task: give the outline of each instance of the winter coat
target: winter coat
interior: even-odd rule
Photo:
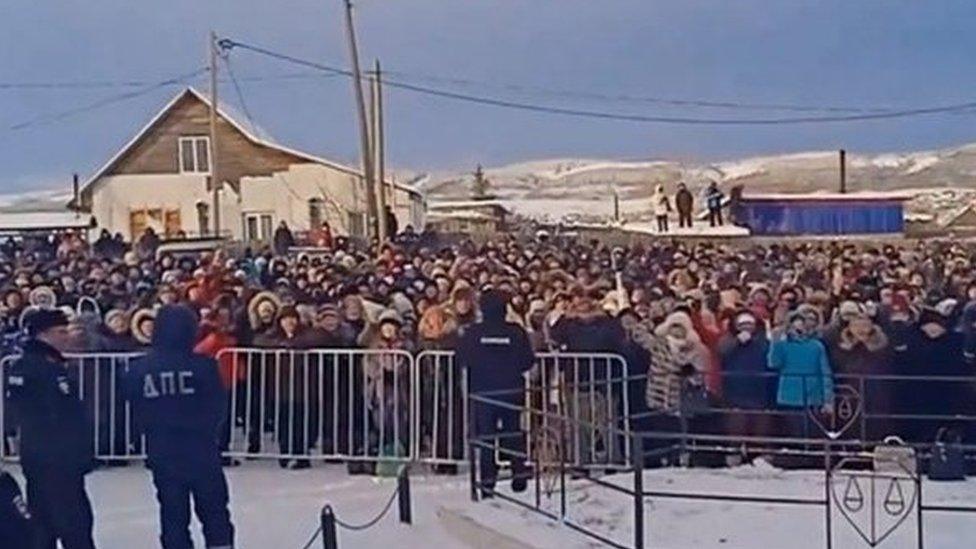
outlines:
[[[720,209],[722,206],[722,201],[724,198],[724,194],[716,187],[712,187],[707,190],[706,198],[707,208],[711,210]]]
[[[524,386],[523,373],[532,367],[535,359],[532,348],[524,329],[515,324],[505,321],[506,312],[504,303],[499,307],[497,303],[482,303],[482,321],[469,327],[458,342],[456,350],[457,365],[468,372],[469,387],[472,393],[491,391],[515,391],[502,395],[498,395],[491,398],[517,398],[516,394]]]
[[[20,421],[20,441],[21,463],[26,471],[33,468],[55,466],[65,471],[89,472],[93,464],[93,443],[92,428],[88,412],[79,397],[77,368],[70,368],[60,352],[43,342],[33,339],[24,344],[23,355],[9,367],[6,377],[6,386],[10,404]]]
[[[673,412],[677,411],[680,405],[683,386],[689,378],[695,383],[703,383],[703,378],[708,368],[708,351],[694,333],[687,315],[682,315],[686,320],[689,337],[678,350],[670,343],[666,335],[668,319],[653,331],[641,327],[635,331],[633,338],[647,350],[650,356],[650,361],[645,399],[649,409]]]
[[[869,413],[890,413],[892,403],[895,398],[893,390],[895,386],[891,380],[871,379],[875,376],[892,375],[892,351],[887,337],[879,326],[875,325],[867,341],[859,341],[855,339],[849,328],[842,329],[830,345],[829,352],[838,377],[837,382],[854,388],[861,396],[865,411]]]
[[[652,197],[652,207],[655,217],[666,217],[671,212],[672,208],[670,198],[663,192],[655,192]]]
[[[723,390],[723,372],[718,354],[718,346],[723,333],[717,324],[714,314],[706,310],[692,312],[691,317],[693,327],[707,350],[708,363],[705,378],[706,387],[711,394],[721,397]]]
[[[826,349],[819,339],[806,337],[800,338],[790,333],[774,340],[770,345],[768,357],[768,364],[770,368],[779,372],[777,402],[780,406],[797,407],[819,406],[833,401],[833,384],[832,373]]]
[[[223,386],[228,389],[234,387],[236,383],[244,380],[247,376],[247,370],[246,363],[238,359],[237,353],[228,353],[220,354],[221,350],[232,348],[237,345],[237,340],[233,335],[217,330],[213,330],[199,341],[194,348],[195,353],[213,358],[218,361],[218,369]]]
[[[943,376],[957,378],[958,380],[932,381],[921,379],[909,381],[899,381],[895,405],[901,413],[933,414],[937,415],[968,414],[973,410],[974,390],[974,368],[966,363],[962,353],[963,335],[959,333],[948,331],[940,337],[932,339],[917,328],[911,336],[906,353],[896,364],[895,371],[902,376],[923,378],[933,376]]]
[[[375,408],[383,402],[390,403],[394,397],[398,397],[401,401],[406,402],[410,383],[409,359],[400,351],[410,351],[409,344],[398,336],[392,340],[387,340],[381,337],[379,325],[369,325],[359,337],[359,342],[362,347],[376,352],[367,354],[363,360],[363,369],[366,384],[365,393],[370,406]]]
[[[197,320],[192,310],[184,306],[167,305],[161,308],[156,317],[151,349],[146,356],[133,361],[125,383],[127,395],[132,402],[136,418],[145,431],[149,467],[164,463],[168,466],[206,470],[219,465],[218,430],[226,415],[226,392],[221,382],[216,360],[194,353],[194,342],[197,331]]]
[[[690,214],[693,209],[694,198],[691,192],[687,189],[681,189],[676,193],[675,200],[676,206],[679,212],[683,214]]]
[[[736,336],[730,334],[723,337],[719,344],[718,350],[722,371],[724,375],[724,399],[731,406],[744,409],[759,409],[768,407],[771,381],[766,365],[769,348],[769,342],[764,331],[757,331],[746,343],[742,343]]]

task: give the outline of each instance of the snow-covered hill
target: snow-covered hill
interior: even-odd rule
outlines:
[[[560,159],[533,161],[486,169],[485,173],[491,183],[491,191],[517,212],[534,217],[544,216],[555,218],[576,214],[592,218],[605,218],[612,213],[614,191],[619,198],[622,212],[629,217],[642,217],[648,214],[650,207],[648,199],[656,185],[663,184],[670,193],[679,181],[685,181],[693,191],[700,190],[711,180],[719,182],[726,190],[734,185],[744,185],[748,192],[803,192],[836,191],[839,179],[839,160],[837,151],[816,151],[782,155],[756,157],[712,163],[697,163],[670,161],[616,161],[597,159]],[[848,153],[847,186],[849,191],[915,190],[922,194],[945,189],[957,189],[957,193],[976,189],[976,144],[940,150],[869,155]],[[471,191],[472,174],[429,175],[423,186],[431,200],[465,198]]]

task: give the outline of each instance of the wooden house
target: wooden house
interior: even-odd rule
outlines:
[[[148,226],[163,235],[212,235],[213,227],[209,125],[210,104],[207,97],[190,87],[177,94],[126,144],[83,184],[76,207],[93,215],[99,227],[123,234],[128,239],[137,239]],[[281,220],[297,232],[313,229],[328,221],[335,235],[364,236],[366,203],[362,171],[278,144],[254,128],[247,127],[222,108],[218,110],[217,136],[220,185],[219,197],[221,235],[247,242],[269,240]],[[414,189],[386,181],[383,188],[400,226],[424,226],[424,198]]]

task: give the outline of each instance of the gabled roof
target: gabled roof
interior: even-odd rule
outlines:
[[[191,86],[178,93],[165,105],[112,157],[84,182],[81,188],[82,192],[108,172],[138,143],[185,97],[190,96],[202,102],[209,108],[210,102],[208,97]],[[309,162],[323,165],[360,177],[364,176],[361,170],[314,155],[285,146],[274,141],[267,135],[257,135],[258,129],[252,131],[242,124],[223,107],[218,106],[218,116],[227,122],[252,143],[290,155],[300,158]],[[394,183],[398,189],[419,195],[419,192],[412,188],[398,183]]]

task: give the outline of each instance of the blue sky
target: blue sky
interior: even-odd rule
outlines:
[[[387,70],[492,83],[475,86],[404,77],[420,84],[520,101],[611,112],[730,118],[790,116],[789,112],[677,107],[646,103],[585,99],[552,93],[512,91],[506,84],[596,94],[865,108],[909,108],[976,100],[976,3],[969,0],[600,0],[359,0],[356,16],[364,61],[379,57]],[[947,114],[899,120],[778,127],[693,127],[590,120],[505,110],[390,90],[387,95],[388,164],[421,170],[467,168],[479,162],[489,165],[546,157],[658,158],[700,160],[843,147],[856,151],[927,149],[976,141],[976,114]],[[120,0],[6,0],[0,4],[0,84],[32,82],[159,81],[204,65],[206,33],[213,27],[221,35],[325,63],[347,65],[340,0],[170,0],[163,2]],[[0,89],[0,162],[5,168],[0,191],[68,185],[72,171],[88,175],[109,157],[178,89],[170,87],[78,115],[13,131],[12,125],[77,107],[132,89]],[[345,162],[357,162],[358,146],[350,82],[346,79],[309,77],[255,81],[247,78],[303,73],[307,70],[236,50],[230,55],[248,107],[257,122],[284,143]],[[223,99],[238,102],[231,85],[223,85]]]

